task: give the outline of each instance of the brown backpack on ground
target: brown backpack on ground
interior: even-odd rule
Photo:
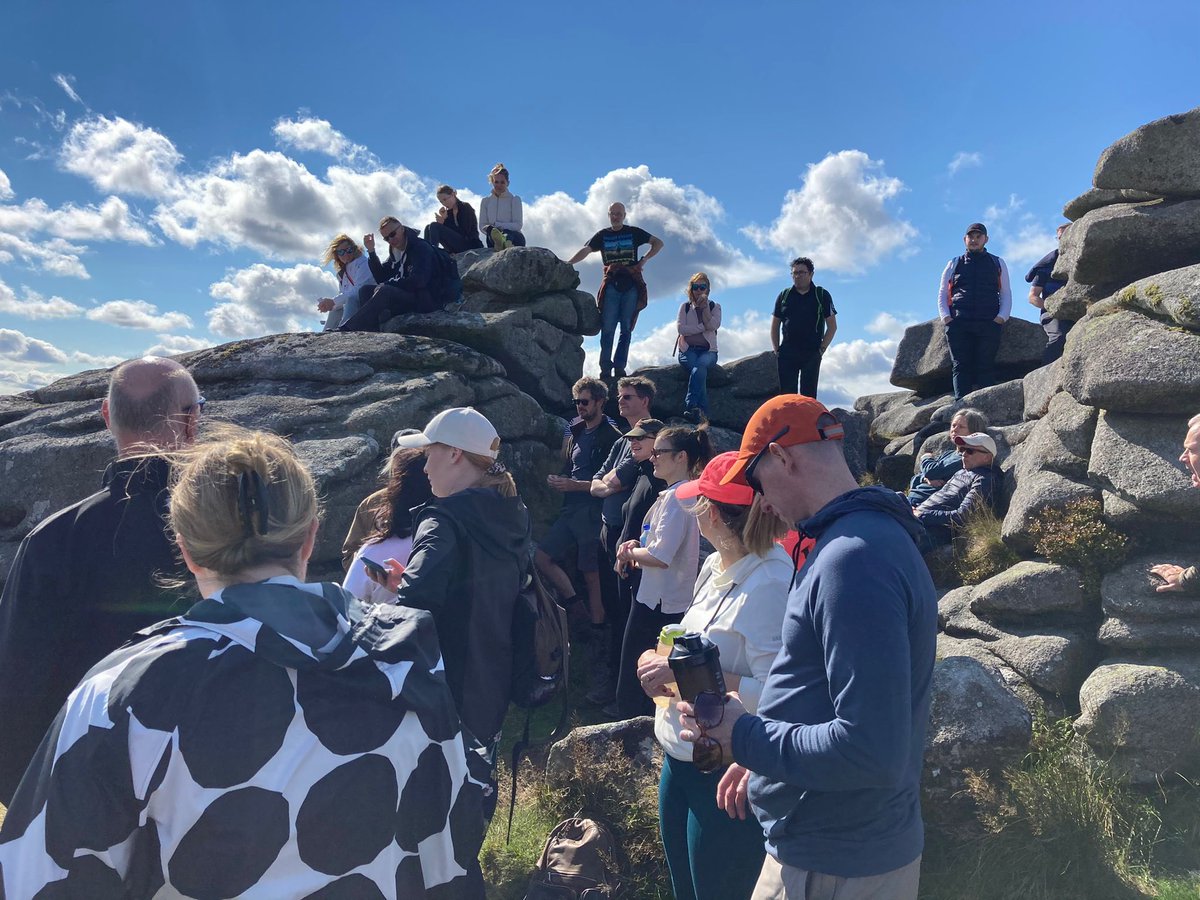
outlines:
[[[619,876],[619,851],[611,832],[603,825],[591,819],[569,818],[555,826],[548,837],[526,896],[526,900],[597,900],[620,897],[622,885]]]

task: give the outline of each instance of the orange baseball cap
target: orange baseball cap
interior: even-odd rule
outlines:
[[[787,446],[826,440],[844,440],[844,428],[827,408],[815,399],[797,394],[782,394],[774,397],[762,404],[751,417],[744,431],[736,462],[731,466],[722,479],[722,484],[736,483],[745,484],[744,472],[749,463],[771,443]]]

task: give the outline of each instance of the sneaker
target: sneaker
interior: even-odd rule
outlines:
[[[612,720],[615,721],[622,720],[623,717],[614,698],[613,702],[610,703],[602,708],[601,712]]]
[[[684,421],[694,425],[699,425],[704,418],[702,411],[694,407],[685,411],[682,416]]]
[[[616,378],[623,378],[627,376],[627,371],[622,367],[618,367],[616,370]]]
[[[506,249],[511,246],[505,234],[498,227],[493,227],[490,233],[490,236],[496,252]]]

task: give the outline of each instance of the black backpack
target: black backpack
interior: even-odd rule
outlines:
[[[536,567],[531,563],[514,606],[512,622],[512,666],[510,695],[512,703],[527,710],[522,738],[513,745],[511,760],[512,781],[507,833],[510,838],[517,789],[517,777],[521,754],[531,746],[538,746],[559,740],[565,733],[570,710],[568,697],[570,652],[567,614],[546,587]],[[561,699],[562,707],[557,725],[546,738],[530,743],[531,711],[556,699]]]
[[[611,833],[603,824],[590,819],[572,818],[560,823],[550,832],[524,900],[596,900],[621,897],[622,883],[619,877],[619,849]]]

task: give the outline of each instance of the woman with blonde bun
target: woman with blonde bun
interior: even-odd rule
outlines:
[[[482,825],[482,788],[468,773],[469,752],[443,674],[432,617],[414,609],[381,623],[336,584],[304,583],[321,513],[313,478],[286,439],[226,426],[202,443],[175,455],[169,519],[182,557],[204,598],[183,615],[151,627],[92,669],[62,709],[18,791],[0,833],[0,893],[9,897],[184,896],[426,896],[428,892],[481,899],[484,893],[476,856]]]
[[[526,241],[522,232],[523,218],[521,198],[508,190],[509,172],[503,163],[496,163],[489,175],[492,191],[480,201],[479,227],[488,247],[497,250],[512,246],[526,246]]]

